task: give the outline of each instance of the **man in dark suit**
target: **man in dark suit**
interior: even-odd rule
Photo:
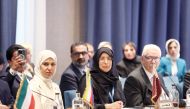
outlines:
[[[0,72],[2,72],[3,71],[5,62],[3,57],[0,52]]]
[[[1,86],[0,91],[0,109],[8,109],[13,106],[14,102],[14,99],[12,95],[11,94],[9,86],[7,82],[1,79],[5,76],[2,75],[2,73],[4,66],[5,63],[2,55],[0,53],[0,88]]]
[[[10,46],[9,47],[6,52],[6,56],[8,63],[8,67],[7,67],[5,72],[3,72],[2,77],[9,85],[9,87],[11,91],[11,93],[15,100],[17,92],[17,91],[20,85],[20,83],[22,79],[25,67],[25,59],[22,58],[18,52],[19,49],[24,49],[21,45],[15,44],[14,44]]]
[[[1,86],[0,91],[0,99],[1,103],[0,104],[4,105],[5,108],[7,105],[7,109],[9,107],[12,107],[14,103],[14,99],[12,95],[11,94],[8,84],[6,81],[0,79],[0,88]],[[2,109],[1,106],[0,109]]]
[[[160,60],[161,55],[161,51],[159,47],[155,45],[151,44],[147,45],[146,44],[143,50],[141,58],[141,62],[142,66],[141,66],[135,70],[131,73],[129,75],[125,83],[124,90],[124,92],[126,100],[126,106],[129,107],[141,106],[154,105],[155,103],[156,102],[160,100],[158,100],[161,94],[162,95],[167,95],[168,93],[167,89],[165,87],[162,79],[158,74],[156,71],[157,66],[158,67]],[[160,90],[160,94],[154,103],[152,100],[152,96],[153,92],[152,86],[153,88],[153,79],[154,75],[159,81],[159,83],[161,87],[159,88]]]
[[[80,79],[84,73],[85,68],[88,63],[88,58],[89,60],[88,53],[88,52],[86,44],[84,43],[78,42],[80,43],[76,43],[72,44],[70,50],[72,62],[66,69],[63,73],[61,78],[60,87],[61,92],[63,97],[65,108],[71,107],[72,100],[75,96],[75,93],[78,89],[78,84]]]

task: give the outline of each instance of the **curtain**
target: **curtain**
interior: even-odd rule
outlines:
[[[15,43],[16,26],[16,22],[17,6],[17,0],[0,0],[0,53],[1,51],[4,56],[5,56],[6,50],[11,44]]]
[[[18,7],[17,10],[17,17],[16,34],[16,41],[14,41],[18,44],[25,42],[26,44],[26,42],[32,45],[33,45],[34,31],[34,6],[35,8],[34,4],[35,0],[17,0]]]
[[[85,27],[84,31],[85,35],[85,41],[89,42],[93,44],[96,49],[99,42],[103,41],[107,41],[111,42],[114,50],[116,63],[123,57],[122,52],[122,46],[125,42],[132,41],[137,45],[138,54],[140,55],[142,51],[144,45],[150,43],[157,44],[161,48],[163,57],[166,53],[165,48],[165,43],[167,39],[172,38],[179,40],[181,47],[181,57],[185,59],[187,63],[187,68],[190,68],[190,64],[188,62],[190,59],[190,54],[188,48],[190,45],[190,19],[190,4],[190,0],[85,0],[85,16],[84,23]]]
[[[32,52],[31,50],[32,56],[32,62],[35,62],[37,58],[36,57],[40,51],[46,48],[46,0],[17,0],[18,7],[17,10],[17,17],[16,36],[16,43],[19,44],[26,43],[31,45],[32,47]]]

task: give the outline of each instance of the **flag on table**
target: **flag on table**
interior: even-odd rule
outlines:
[[[86,70],[86,87],[84,91],[83,98],[83,100],[89,104],[91,108],[93,108],[94,102],[93,92],[92,85],[91,77],[90,70],[88,67]]]
[[[24,78],[20,84],[20,86],[18,90],[16,99],[15,103],[15,107],[18,109],[34,109],[35,107],[35,102],[32,92],[29,87],[29,83],[26,76],[24,76]]]
[[[159,79],[157,79],[159,78],[154,75],[153,77],[153,81],[152,92],[152,96],[151,100],[155,105],[156,103],[162,92],[162,91]]]

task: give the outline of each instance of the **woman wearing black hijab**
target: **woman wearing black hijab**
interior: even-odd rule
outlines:
[[[121,84],[118,78],[117,73],[114,73],[113,66],[113,51],[110,49],[106,47],[101,47],[103,48],[98,49],[93,58],[93,69],[89,72],[91,73],[92,85],[93,92],[94,98],[94,108],[97,109],[121,109],[123,106],[123,101],[126,101],[123,99],[125,99],[123,95]],[[83,95],[85,87],[86,87],[86,75],[84,75],[81,79],[79,86],[79,92]]]
[[[122,49],[123,49],[123,58],[116,66],[117,69],[119,73],[120,77],[125,78],[127,78],[130,73],[135,69],[141,65],[140,58],[141,57],[136,54],[136,47],[135,43],[131,42],[129,42],[125,44],[124,45]]]

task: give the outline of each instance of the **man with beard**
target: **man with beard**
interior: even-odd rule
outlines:
[[[70,50],[72,62],[66,69],[63,73],[61,79],[60,85],[60,89],[62,94],[62,97],[64,101],[65,108],[71,107],[72,105],[72,101],[75,96],[75,94],[78,88],[78,84],[80,79],[84,73],[85,68],[88,62],[89,57],[88,56],[88,51],[87,47],[85,43],[79,42],[80,43],[76,43],[72,44]]]

